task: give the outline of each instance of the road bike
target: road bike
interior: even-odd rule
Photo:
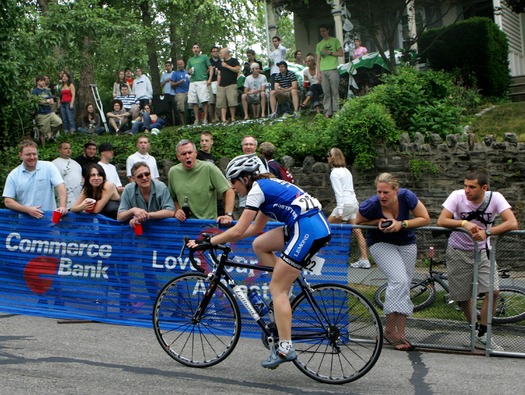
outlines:
[[[436,283],[446,292],[443,296],[443,302],[446,304],[456,304],[449,297],[448,279],[446,273],[434,270],[433,266],[437,264],[445,264],[445,261],[434,261],[434,249],[431,245],[429,249],[429,270],[427,276],[423,279],[414,279],[411,284],[410,295],[414,308],[414,312],[423,310],[433,304],[437,296]],[[512,286],[500,285],[500,290],[498,298],[494,302],[496,305],[496,309],[491,322],[497,324],[502,324],[515,323],[525,319],[525,289],[520,287]],[[374,295],[374,300],[378,307],[383,308],[387,285],[387,282],[378,288]],[[506,279],[510,278],[509,269],[499,269],[498,274],[501,279]],[[484,298],[484,294],[480,294],[477,299],[477,304],[478,316]]]
[[[189,259],[196,272],[183,274],[168,282],[158,294],[153,311],[153,325],[156,337],[165,352],[179,363],[192,367],[204,368],[220,363],[232,353],[241,335],[241,318],[239,302],[261,329],[261,339],[264,346],[273,352],[278,343],[278,336],[270,304],[270,311],[265,315],[255,308],[246,294],[248,287],[237,283],[229,271],[236,268],[269,273],[273,271],[272,267],[245,263],[241,260],[228,258],[232,249],[226,245],[205,245],[189,250]],[[329,384],[344,384],[358,379],[370,371],[378,359],[381,352],[383,341],[382,324],[375,308],[361,293],[345,285],[330,283],[310,285],[302,273],[296,280],[294,290],[300,290],[291,300],[293,314],[292,339],[298,357],[293,362],[298,369],[312,379]]]

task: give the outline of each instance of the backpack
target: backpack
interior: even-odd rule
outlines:
[[[294,183],[294,179],[291,173],[284,167],[280,164],[274,160],[269,160],[268,165],[270,172],[280,179],[291,183],[293,184]]]

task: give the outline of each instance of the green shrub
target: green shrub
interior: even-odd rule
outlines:
[[[382,104],[373,101],[372,96],[365,96],[346,102],[341,110],[334,118],[331,128],[331,133],[339,148],[341,148],[346,155],[354,158],[355,163],[365,169],[373,168],[378,144],[394,143],[398,143],[400,133],[386,107]]]
[[[459,107],[452,104],[447,100],[442,100],[428,105],[418,105],[410,119],[409,131],[412,136],[417,132],[419,132],[425,136],[428,136],[432,133],[438,133],[444,140],[447,135],[457,133],[461,131],[461,117],[462,109]]]
[[[475,76],[481,89],[482,94],[488,96],[503,96],[507,94],[510,81],[510,77],[508,61],[508,43],[505,33],[489,18],[473,18],[448,26],[436,29],[432,29],[422,34],[418,42],[419,51],[423,61],[428,61],[431,67],[436,70],[444,70],[451,71],[457,68],[467,80],[471,74]]]
[[[435,164],[430,161],[424,160],[414,159],[409,161],[409,167],[413,177],[415,181],[419,181],[425,176],[430,176],[435,177],[440,174],[439,169]]]

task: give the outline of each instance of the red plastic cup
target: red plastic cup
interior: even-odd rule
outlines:
[[[60,221],[62,215],[60,211],[56,210],[52,212],[52,221],[55,225],[56,224]]]
[[[85,212],[91,213],[94,209],[96,202],[96,200],[91,198],[87,199],[92,202],[93,202],[93,208],[89,210],[85,210]]]
[[[136,223],[134,229],[135,234],[138,236],[142,235],[143,233],[143,228],[141,223]]]
[[[310,83],[308,82],[304,82],[303,85],[305,89],[309,87]]]

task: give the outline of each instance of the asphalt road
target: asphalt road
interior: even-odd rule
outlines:
[[[199,394],[387,394],[523,394],[523,370],[525,366],[523,359],[478,356],[415,351],[401,352],[385,347],[376,366],[363,378],[355,382],[340,386],[321,384],[306,377],[291,363],[272,371],[261,368],[258,363],[269,354],[258,340],[242,339],[233,354],[221,364],[205,369],[194,369],[183,366],[171,359],[160,347],[151,329],[86,322],[78,323],[61,323],[54,319],[4,314],[0,314],[0,394]]]

